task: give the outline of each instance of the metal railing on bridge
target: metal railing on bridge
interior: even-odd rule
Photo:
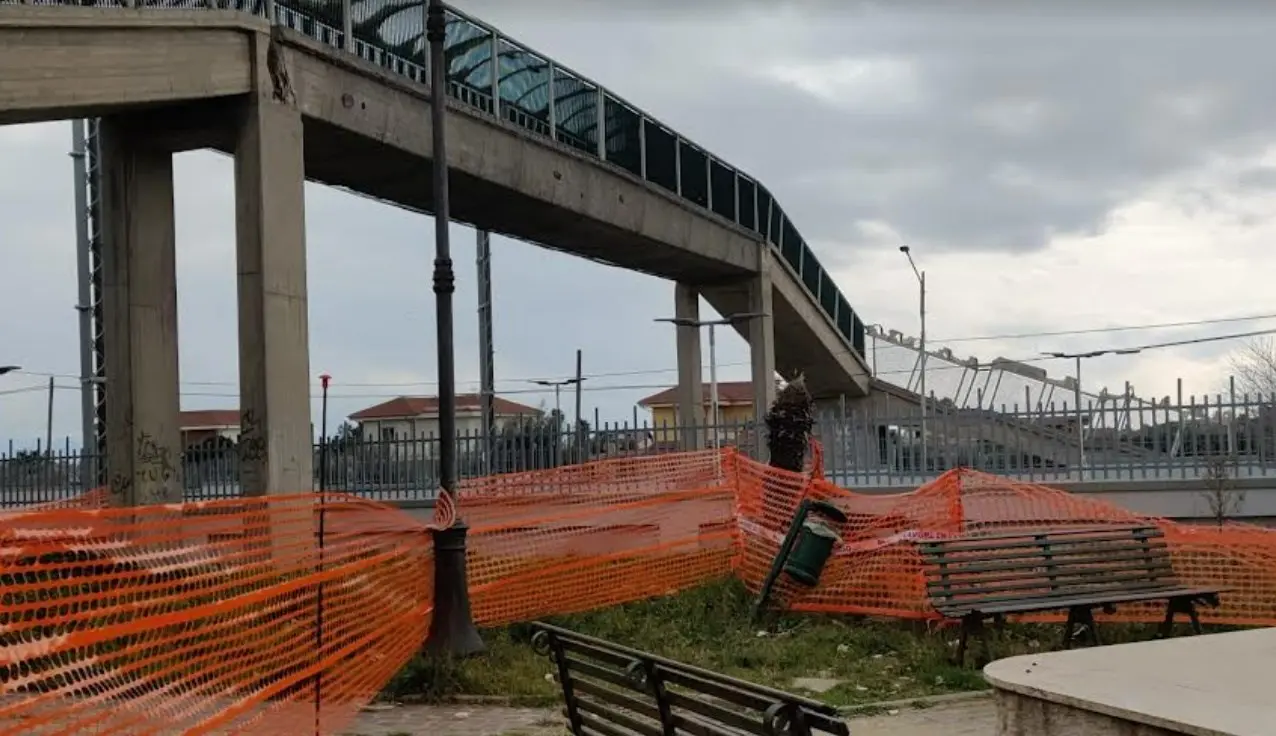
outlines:
[[[824,472],[830,480],[850,488],[906,489],[958,465],[1043,483],[1079,481],[1163,480],[1199,478],[1223,462],[1231,478],[1276,475],[1276,421],[1272,399],[1238,396],[1132,407],[1112,405],[1078,413],[1067,405],[1007,406],[999,410],[962,408],[939,402],[926,420],[927,467],[921,467],[922,424],[917,405],[885,399],[873,403],[846,401],[819,406],[814,434],[822,444]],[[694,447],[733,446],[755,457],[765,440],[765,430],[753,423],[708,425],[697,427],[628,423],[583,425],[578,429],[540,417],[507,420],[488,438],[473,434],[458,437],[459,472],[462,479],[627,456],[678,451]],[[438,475],[438,439],[428,435],[396,439],[366,438],[348,424],[334,437],[315,443],[315,485],[389,501],[416,501],[434,498]],[[10,447],[0,454],[0,506],[18,506],[74,497],[85,490],[86,469],[104,458],[80,452],[67,443],[60,449]],[[187,497],[197,499],[240,496],[237,443],[228,438],[216,438],[185,449],[182,464]]]

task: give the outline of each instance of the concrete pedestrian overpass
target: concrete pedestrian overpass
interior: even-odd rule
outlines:
[[[235,156],[243,480],[246,494],[310,489],[312,475],[303,179],[324,182],[424,213],[432,210],[430,92],[421,58],[422,4],[352,13],[350,2],[311,6],[307,13],[270,1],[259,12],[126,6],[110,7],[0,5],[0,124],[95,117],[101,170],[102,274],[100,288],[109,483],[123,504],[181,499],[172,154],[209,147]],[[593,82],[513,42],[480,22],[448,12],[448,140],[454,218],[483,229],[674,281],[676,314],[696,318],[701,294],[722,314],[747,311],[770,315],[737,325],[751,346],[755,404],[766,406],[773,396],[773,371],[803,372],[815,395],[863,396],[869,391],[862,322],[766,187]],[[702,408],[699,331],[678,327],[680,404]]]

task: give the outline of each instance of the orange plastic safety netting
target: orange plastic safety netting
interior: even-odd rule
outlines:
[[[699,452],[623,459],[475,480],[462,485],[460,504],[471,530],[468,557],[471,598],[475,619],[482,625],[495,625],[613,605],[676,591],[731,574],[739,549],[737,532],[735,455]]]
[[[95,508],[92,499],[80,507],[27,509],[0,514],[0,732],[29,734],[288,733],[333,732],[370,699],[416,650],[426,633],[431,599],[431,548],[427,527],[399,510],[348,496],[309,494],[120,509]]]
[[[849,520],[838,531],[842,541],[828,561],[818,587],[808,590],[782,580],[775,600],[800,611],[881,615],[904,618],[938,618],[926,595],[923,563],[915,542],[920,539],[1112,524],[1152,523],[1164,533],[1175,574],[1185,586],[1222,589],[1220,607],[1201,610],[1202,621],[1238,625],[1276,625],[1276,530],[1233,522],[1220,526],[1189,525],[1137,514],[1119,506],[1043,486],[965,469],[952,470],[909,494],[860,494],[828,483],[778,471],[742,458],[739,462],[740,526],[744,548],[738,574],[756,590],[769,568],[800,500],[806,497],[829,501],[845,512]],[[1122,606],[1101,619],[1158,623],[1165,614],[1164,602]],[[1059,620],[1062,614],[1050,613],[1020,618]]]
[[[479,625],[490,626],[612,605],[669,593],[735,573],[756,589],[769,567],[799,501],[806,496],[830,501],[847,513],[839,544],[814,590],[782,583],[773,600],[796,610],[887,615],[904,618],[936,617],[926,598],[917,539],[1021,529],[1149,521],[1163,529],[1178,577],[1188,585],[1222,588],[1222,607],[1201,612],[1208,622],[1276,625],[1276,531],[1242,525],[1195,527],[1139,516],[1118,507],[1041,486],[969,471],[953,471],[909,494],[857,494],[821,480],[818,447],[807,475],[778,471],[728,450],[636,457],[466,481],[457,508],[444,501],[429,517],[338,494],[243,499],[130,509],[106,509],[104,494],[0,515],[0,733],[335,733],[418,649],[428,632],[433,587],[430,527],[448,526],[459,513],[470,526],[468,559],[472,608]],[[1122,619],[1158,621],[1163,611],[1131,605],[1115,614]]]

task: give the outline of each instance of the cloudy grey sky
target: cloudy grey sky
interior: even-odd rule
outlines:
[[[896,247],[906,241],[929,274],[932,337],[967,337],[1276,313],[1267,285],[1276,260],[1276,92],[1266,77],[1276,65],[1276,14],[1260,15],[1260,4],[1212,5],[1209,15],[1134,3],[1118,15],[1099,2],[1074,4],[1066,11],[996,2],[881,4],[718,2],[595,3],[458,0],[457,6],[597,80],[768,185],[865,320],[915,333],[915,282]],[[335,376],[333,414],[338,417],[395,394],[432,392],[435,373],[431,222],[426,218],[313,185],[307,192],[312,370]],[[526,403],[553,402],[522,379],[566,377],[581,347],[590,380],[585,412],[614,420],[630,416],[636,399],[673,380],[674,342],[669,328],[650,321],[672,311],[672,284],[497,238],[493,246],[498,389]],[[44,431],[44,395],[34,388],[56,373],[54,435],[78,432],[76,290],[69,123],[0,128],[0,363],[22,364],[30,373],[0,377],[0,438],[33,439]],[[185,408],[235,407],[236,361],[231,161],[216,154],[196,153],[178,157],[177,178],[181,362]],[[1171,394],[1180,375],[1188,392],[1213,392],[1225,385],[1227,343],[1090,361],[1085,383],[1118,388],[1129,379],[1144,396]],[[1046,350],[1090,349],[1276,326],[1272,321],[1185,329],[953,344],[956,353],[1021,358]],[[457,227],[458,378],[472,391],[477,375],[473,232]],[[747,378],[747,346],[732,334],[719,345],[723,379]]]

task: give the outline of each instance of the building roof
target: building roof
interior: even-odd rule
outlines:
[[[752,383],[748,381],[718,382],[719,406],[739,405],[749,405],[753,403]],[[677,386],[669,388],[640,400],[638,405],[648,408],[652,408],[672,406],[677,403]],[[704,403],[706,407],[710,405],[711,399],[710,384],[704,383],[703,388]]]
[[[372,406],[351,414],[349,418],[356,421],[438,416],[438,396],[401,396],[394,399]],[[539,409],[497,396],[493,398],[493,404],[496,415],[501,416],[536,414],[541,413]],[[476,394],[456,394],[456,411],[469,412],[476,412],[480,410],[480,396]]]
[[[208,409],[206,410],[184,410],[179,413],[179,425],[182,430],[236,428],[240,427],[240,409]]]

